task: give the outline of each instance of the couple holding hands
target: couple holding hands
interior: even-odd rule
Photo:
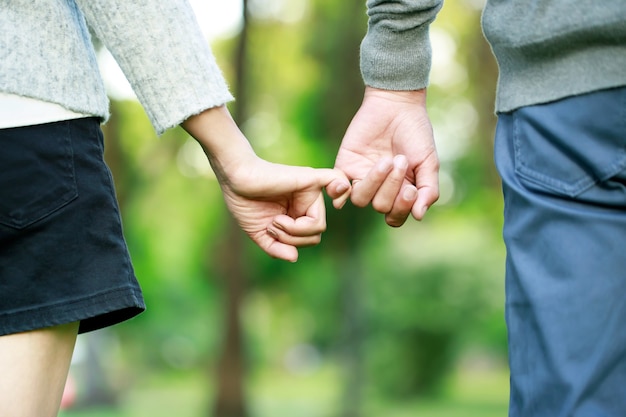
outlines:
[[[358,206],[372,205],[391,226],[401,226],[410,215],[419,220],[438,197],[438,161],[424,101],[431,55],[427,37],[428,25],[441,7],[408,2],[399,10],[393,2],[369,1],[370,28],[361,48],[361,68],[366,88],[362,104],[345,135],[333,170],[273,164],[258,157],[224,106],[233,98],[187,0],[40,0],[16,0],[0,5],[0,147],[0,363],[0,416],[51,417],[57,414],[77,334],[101,329],[134,317],[146,308],[122,231],[122,224],[111,175],[103,160],[104,142],[100,125],[109,118],[109,104],[91,38],[92,32],[113,55],[129,81],[158,134],[180,125],[201,144],[220,183],[227,206],[241,228],[270,256],[296,262],[299,247],[317,244],[326,225],[323,189],[332,198],[334,207],[341,208],[349,198]]]
[[[323,189],[340,209],[349,198],[356,206],[372,205],[390,226],[400,226],[411,216],[419,220],[438,197],[438,160],[426,107],[426,91],[431,63],[429,26],[443,5],[443,0],[365,0],[370,23],[360,48],[360,69],[366,86],[363,101],[344,135],[333,170],[272,164],[258,157],[223,105],[233,99],[187,0],[11,0],[0,3],[0,246],[0,416],[56,417],[77,334],[115,325],[140,313],[146,308],[124,239],[110,172],[104,163],[101,125],[109,116],[108,101],[90,37],[91,29],[115,57],[159,134],[179,124],[202,145],[221,185],[228,208],[242,229],[271,257],[297,261],[297,248],[317,244],[326,226]],[[623,0],[514,0],[486,0],[481,24],[500,67],[495,107],[499,119],[493,148],[505,202],[503,235],[507,250],[505,299],[510,373],[510,417],[626,416],[626,297],[624,238],[626,234],[626,10]]]
[[[350,198],[353,204],[362,207],[371,203],[375,210],[384,214],[386,223],[393,227],[401,226],[410,215],[420,221],[427,210],[438,198],[438,161],[431,126],[425,110],[425,90],[413,91],[391,91],[367,87],[362,104],[347,130],[336,158],[335,169],[318,169],[290,166],[270,163],[257,157],[246,139],[231,118],[226,108],[222,106],[207,110],[186,120],[182,125],[203,147],[220,183],[228,208],[242,228],[256,244],[270,256],[294,262],[298,256],[297,248],[318,244],[326,227],[325,210],[322,189],[332,198],[334,207],[340,209]]]

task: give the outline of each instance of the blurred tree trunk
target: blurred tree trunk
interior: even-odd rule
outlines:
[[[468,28],[464,31],[468,34],[463,39],[463,52],[466,56],[465,61],[471,82],[470,91],[468,95],[475,107],[479,115],[477,130],[478,134],[477,143],[478,160],[477,165],[482,172],[486,186],[500,189],[500,179],[493,162],[493,141],[497,119],[494,111],[495,93],[498,76],[498,67],[490,47],[483,34],[480,22],[481,12],[473,8],[465,6],[469,21]]]
[[[345,237],[338,241],[334,247],[339,250],[339,265],[338,274],[341,281],[340,294],[342,321],[341,353],[344,372],[344,388],[339,411],[339,417],[358,417],[363,414],[361,410],[363,385],[365,380],[364,330],[365,324],[362,297],[362,287],[364,267],[359,256],[359,245],[349,239],[345,229],[339,232]],[[356,222],[351,222],[352,229],[356,230],[355,226]]]
[[[249,282],[248,271],[243,265],[241,258],[244,248],[243,233],[229,214],[225,232],[226,239],[215,253],[214,265],[218,265],[217,272],[224,289],[224,313],[223,344],[217,368],[216,387],[216,397],[212,413],[213,417],[244,417],[248,416],[245,394],[245,359],[243,337],[243,330],[240,315],[246,289],[246,283]],[[247,58],[249,19],[247,0],[243,0],[243,24],[236,48],[234,60],[235,80],[233,87],[237,100],[234,105],[233,116],[236,122],[240,124],[246,119],[247,109],[246,89],[247,69]]]
[[[475,35],[470,44],[470,49],[475,50],[474,60],[470,61],[469,66],[469,70],[474,73],[470,78],[476,80],[479,93],[473,98],[479,113],[479,125],[477,129],[480,132],[484,132],[480,142],[480,146],[484,156],[484,165],[486,172],[487,186],[500,188],[500,178],[493,162],[493,149],[495,129],[497,118],[494,111],[496,84],[498,77],[498,67],[489,45],[483,35],[478,22],[474,31]],[[477,23],[479,20],[479,14],[477,13]]]
[[[216,396],[212,414],[216,417],[246,417],[248,413],[245,398],[245,363],[243,341],[243,331],[240,316],[241,307],[244,299],[247,279],[246,274],[246,269],[242,267],[241,256],[243,248],[243,244],[240,230],[233,220],[229,219],[226,228],[226,238],[214,253],[216,257],[214,265],[218,265],[217,270],[224,292],[223,301],[224,305],[223,314],[222,347],[217,367],[216,384]]]
[[[325,75],[316,90],[318,96],[314,99],[318,106],[316,111],[318,131],[316,135],[329,140],[325,143],[328,155],[335,156],[346,128],[360,105],[363,95],[364,87],[359,68],[359,47],[366,30],[365,2],[361,0],[345,0],[341,2],[318,0],[314,5],[314,25],[311,35],[311,48],[314,55],[319,61]],[[371,208],[359,209],[348,203],[340,212],[333,209],[328,210],[328,230],[325,235],[324,256],[333,257],[337,266],[336,277],[340,280],[341,326],[340,349],[344,374],[344,387],[338,415],[342,417],[357,417],[362,415],[361,405],[364,380],[364,331],[365,323],[362,296],[363,273],[365,268],[361,256],[361,246],[374,221],[383,221]]]

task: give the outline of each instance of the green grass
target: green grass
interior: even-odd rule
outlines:
[[[405,401],[390,401],[367,394],[361,407],[363,417],[503,417],[507,415],[508,388],[508,375],[503,371],[462,371],[451,377],[441,399],[413,399]],[[249,395],[249,402],[252,417],[330,417],[338,415],[341,393],[337,372],[331,369],[324,369],[311,375],[297,376],[280,371],[266,372],[252,379]],[[138,381],[123,397],[118,409],[96,409],[61,412],[60,417],[190,417],[209,416],[208,409],[213,392],[200,372],[181,374],[155,374]]]

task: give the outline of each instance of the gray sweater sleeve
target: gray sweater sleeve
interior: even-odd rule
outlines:
[[[443,0],[367,0],[369,21],[368,31],[361,45],[361,53],[360,62],[362,75],[366,85],[389,90],[414,90],[421,89],[427,86],[431,62],[431,50],[429,38],[429,26],[442,6]]]
[[[76,0],[88,23],[118,62],[159,134],[189,117],[206,109],[220,105],[232,99],[225,81],[201,32],[192,10],[185,0],[144,0],[140,2],[125,0]]]

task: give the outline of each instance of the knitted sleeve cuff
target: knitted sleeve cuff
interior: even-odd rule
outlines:
[[[369,0],[368,5],[368,13],[370,17],[368,31],[361,45],[360,68],[365,84],[372,87],[391,90],[418,90],[426,87],[428,83],[432,55],[429,37],[429,25],[434,19],[442,4],[441,0],[401,0],[395,1]]]
[[[194,14],[187,2],[171,0],[146,0],[139,2],[120,0],[80,0],[79,4],[97,35],[111,52],[122,69],[138,97],[158,134],[180,123],[190,116],[209,108],[221,105],[233,99],[207,42],[202,35]]]

